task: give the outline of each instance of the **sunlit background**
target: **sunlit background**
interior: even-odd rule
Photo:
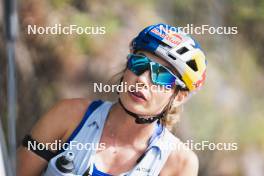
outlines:
[[[45,1],[27,0],[20,0],[18,8],[19,12],[19,36],[17,42],[17,92],[18,98],[17,141],[19,142],[43,113],[59,100],[65,98],[87,97],[94,99],[114,100],[116,95],[108,93],[101,94],[93,92],[93,82],[108,83],[116,73],[120,72],[124,67],[129,43],[136,34],[146,26],[161,22],[170,24],[174,26],[185,26],[190,23],[197,27],[204,24],[212,26],[236,26],[239,34],[233,35],[213,35],[207,34],[194,36],[201,44],[208,60],[207,81],[202,90],[186,103],[180,122],[176,125],[174,131],[176,135],[184,141],[188,140],[201,141],[238,143],[238,151],[194,151],[199,155],[200,165],[199,175],[204,176],[264,176],[264,117],[264,81],[263,77],[264,69],[264,0],[255,0],[251,1],[241,0],[218,1],[214,0],[187,0],[183,1],[169,0],[156,1],[144,0],[123,0],[116,1],[106,0],[102,1],[90,0],[49,0]],[[29,24],[41,26],[51,26],[55,24],[69,25],[74,24],[81,26],[106,26],[106,35],[27,35],[27,28]],[[1,101],[0,111],[2,120],[6,123],[6,64],[4,44],[2,13],[3,9],[1,2],[0,7],[0,51]]]

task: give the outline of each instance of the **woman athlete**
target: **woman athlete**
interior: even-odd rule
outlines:
[[[115,175],[126,176],[196,176],[198,172],[198,160],[196,154],[190,150],[176,137],[168,129],[169,125],[174,121],[177,116],[173,115],[186,99],[199,89],[205,80],[206,61],[204,54],[199,45],[194,39],[182,32],[178,28],[164,24],[150,25],[141,31],[132,41],[130,45],[130,52],[127,57],[127,66],[122,76],[121,81],[134,88],[124,92],[119,92],[117,102],[92,101],[87,99],[71,99],[63,100],[57,104],[40,119],[23,141],[23,145],[18,150],[18,160],[17,175],[22,176],[30,176],[43,175],[47,176],[78,175],[107,176]],[[55,149],[50,146],[44,149],[33,148],[31,144],[50,144],[60,140],[64,144],[69,144],[67,149]],[[97,147],[81,149],[77,144],[98,144]]]

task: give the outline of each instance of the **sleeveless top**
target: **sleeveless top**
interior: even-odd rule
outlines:
[[[67,150],[61,150],[58,155],[57,155],[50,160],[47,168],[43,175],[46,176],[73,176],[92,175],[94,169],[94,172],[102,173],[103,176],[103,172],[97,170],[95,166],[94,159],[96,152],[96,147],[100,146],[99,142],[102,134],[105,122],[112,104],[111,102],[103,102],[100,100],[98,101],[94,101],[89,107],[80,123],[69,138],[66,143],[69,143]],[[174,135],[161,125],[162,126],[162,130],[158,132],[154,133],[150,139],[149,144],[144,154],[138,163],[130,170],[125,173],[119,174],[119,176],[158,176],[165,163],[169,156],[172,150],[174,150],[173,144],[175,144],[180,140],[174,136]],[[55,165],[56,159],[64,155],[68,152],[74,153],[73,164],[74,162],[74,170],[72,174],[67,173],[67,174],[60,172]],[[84,147],[87,145],[89,147]]]

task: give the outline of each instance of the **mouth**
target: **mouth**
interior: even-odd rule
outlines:
[[[139,92],[133,91],[128,92],[130,93],[134,100],[135,99],[137,101],[143,102],[144,100],[144,102],[148,100],[147,99],[146,97],[142,92],[138,91]]]

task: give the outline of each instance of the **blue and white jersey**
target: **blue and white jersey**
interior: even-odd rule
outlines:
[[[177,138],[165,128],[161,125],[159,125],[152,136],[150,140],[144,156],[133,168],[125,173],[120,174],[119,176],[158,176],[160,172],[168,158],[172,150],[174,150],[173,145],[179,142]],[[97,172],[94,161],[94,157],[96,153],[96,149],[93,147],[89,150],[84,149],[79,151],[78,147],[69,147],[67,151],[63,151],[54,157],[49,161],[47,170],[45,171],[44,176],[71,176],[75,175],[79,176],[83,175],[88,171],[90,175],[96,175],[92,172]],[[90,144],[99,144],[102,134],[105,122],[108,115],[110,109],[113,103],[110,102],[94,101],[89,107],[78,127],[77,127],[68,140],[67,143],[74,141],[75,143]],[[56,160],[63,155],[64,155],[68,152],[72,152],[75,156],[73,160],[74,165],[74,169],[73,174],[69,174],[61,173],[57,168],[55,164]]]

